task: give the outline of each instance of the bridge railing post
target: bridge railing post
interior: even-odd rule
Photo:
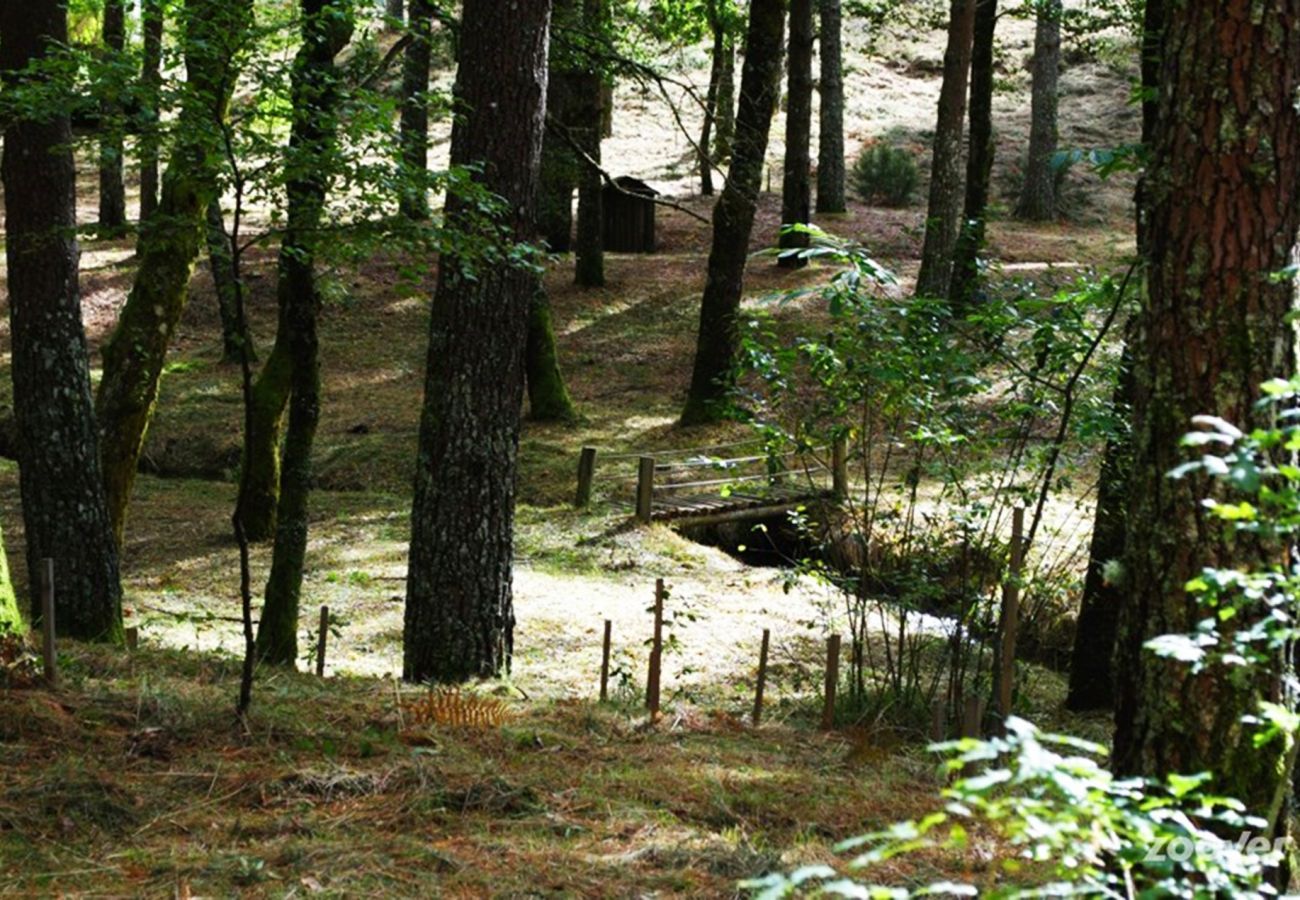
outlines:
[[[583,447],[580,454],[577,473],[577,487],[575,501],[575,508],[585,508],[590,504],[597,452],[596,447]]]
[[[642,456],[639,460],[639,464],[636,503],[636,517],[639,522],[648,524],[652,518],[653,504],[654,476],[656,463],[654,457]]]
[[[834,439],[832,446],[832,484],[834,497],[841,500],[847,497],[848,491],[848,471],[847,464],[848,452],[847,437],[839,436]]]

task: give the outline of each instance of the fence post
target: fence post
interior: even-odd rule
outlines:
[[[606,618],[604,622],[604,630],[602,660],[600,682],[600,702],[605,703],[608,698],[608,681],[611,650],[612,622]]]
[[[650,523],[652,515],[655,463],[655,458],[643,455],[639,460],[639,465],[636,504],[636,518],[643,523]]]
[[[325,669],[326,650],[329,625],[329,607],[323,604],[320,608],[320,616],[316,656],[316,673],[317,677],[323,677]]]
[[[936,697],[932,711],[930,738],[932,742],[940,742],[945,740],[947,736],[947,703],[945,697]]]
[[[583,447],[580,454],[577,473],[577,488],[575,500],[575,508],[585,508],[590,504],[597,451],[595,447]]]
[[[655,580],[654,626],[646,694],[647,706],[650,712],[651,721],[657,720],[660,707],[660,690],[662,651],[663,608],[665,592],[663,578]]]
[[[823,730],[831,730],[834,724],[835,703],[838,678],[841,638],[840,634],[833,634],[827,640],[827,655],[824,694],[824,702],[821,726]]]
[[[125,629],[125,638],[127,650],[134,653],[138,648],[139,634],[139,628],[136,626],[132,626]]]
[[[754,703],[752,721],[754,728],[760,725],[762,713],[769,651],[770,629],[764,629],[762,637]]]
[[[984,698],[972,694],[965,699],[961,732],[962,738],[973,738],[977,739],[981,737],[982,725],[984,710]],[[967,778],[975,773],[975,764],[969,763],[962,769],[962,775]]]
[[[54,559],[46,558],[41,561],[41,568],[42,650],[45,681],[50,688],[56,687],[58,683],[58,675],[56,641],[55,596],[55,577]]]
[[[832,472],[833,494],[836,499],[844,499],[848,493],[847,450],[847,439],[843,436],[837,436],[832,445]]]
[[[1014,683],[1014,667],[1019,615],[1020,587],[1024,552],[1023,540],[1025,511],[1021,506],[1013,510],[1012,533],[1008,576],[1003,588],[1001,618],[999,630],[999,642],[996,702],[999,719],[1004,722],[1011,712]]]

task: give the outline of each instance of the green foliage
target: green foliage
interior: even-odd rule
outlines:
[[[876,202],[889,207],[907,206],[913,201],[919,181],[919,170],[913,154],[905,148],[882,142],[876,142],[865,147],[853,166],[850,177],[855,191],[865,202]]]
[[[909,888],[867,883],[861,873],[871,866],[927,846],[965,852],[975,834],[994,833],[1016,856],[1001,858],[997,881],[982,885],[984,895],[997,897],[1069,895],[1203,897],[1264,897],[1277,895],[1271,882],[1282,859],[1282,842],[1272,840],[1274,818],[1283,812],[1283,796],[1268,810],[1246,810],[1239,801],[1207,790],[1216,773],[1173,774],[1163,781],[1116,778],[1101,763],[1106,750],[1070,737],[1043,734],[1028,722],[1012,717],[1005,736],[987,741],[962,740],[933,748],[949,755],[948,772],[978,770],[943,792],[947,802],[941,812],[845,842],[840,849],[858,853],[847,865],[848,875],[823,865],[772,875],[746,884],[765,899],[803,893],[904,898],[929,894],[974,895],[982,891],[973,884],[945,883]],[[1300,721],[1295,702],[1299,685],[1289,652],[1298,636],[1295,607],[1300,596],[1300,568],[1294,553],[1284,553],[1300,533],[1300,469],[1292,460],[1300,445],[1300,379],[1266,383],[1263,408],[1274,412],[1274,424],[1246,434],[1218,417],[1200,416],[1184,445],[1211,451],[1171,473],[1173,478],[1197,478],[1207,494],[1203,507],[1224,525],[1227,539],[1239,538],[1275,550],[1276,565],[1249,571],[1207,568],[1186,587],[1206,614],[1192,634],[1163,635],[1147,642],[1147,649],[1199,676],[1259,685],[1254,708],[1243,718],[1256,753],[1270,754],[1285,773],[1293,766]]]

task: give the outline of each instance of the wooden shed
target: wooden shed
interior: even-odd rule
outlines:
[[[647,184],[630,176],[620,176],[604,187],[602,200],[604,220],[603,227],[604,250],[612,252],[651,253],[656,251],[655,221],[655,204],[653,200],[659,193]]]

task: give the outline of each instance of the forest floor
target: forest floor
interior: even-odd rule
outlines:
[[[859,726],[829,736],[815,730],[823,636],[837,609],[836,597],[815,583],[746,564],[664,527],[629,528],[625,485],[599,479],[592,511],[570,508],[578,450],[588,444],[610,452],[697,446],[749,436],[742,425],[684,430],[675,425],[688,380],[710,231],[686,213],[660,209],[658,254],[608,257],[605,289],[575,289],[570,259],[556,259],[547,274],[563,369],[583,420],[575,426],[526,423],[521,446],[515,670],[500,696],[511,712],[505,725],[479,730],[431,728],[408,722],[397,697],[409,497],[422,388],[430,277],[402,278],[404,260],[382,257],[329,271],[321,340],[325,401],[317,452],[303,632],[306,653],[317,605],[328,604],[338,624],[324,681],[302,673],[259,673],[249,734],[231,724],[239,637],[235,548],[229,527],[241,416],[235,369],[222,363],[212,286],[202,265],[170,357],[129,517],[123,564],[129,621],[142,630],[137,654],[69,644],[60,690],[0,692],[0,894],[221,895],[732,896],[737,880],[770,868],[831,859],[835,841],[934,808],[940,781],[917,736]],[[1132,248],[1128,183],[1072,170],[1065,176],[1066,218],[1034,226],[1006,219],[1026,132],[1029,23],[1008,20],[996,112],[1000,143],[990,249],[1003,277],[1066,284],[1083,266],[1111,270]],[[934,34],[900,38],[868,60],[867,35],[850,27],[849,151],[885,135],[914,145],[923,169],[943,47]],[[620,89],[614,136],[604,146],[610,168],[639,175],[707,219],[712,200],[695,196],[685,139],[667,129],[663,99],[632,84]],[[1127,104],[1129,70],[1099,57],[1066,65],[1061,108],[1063,146],[1092,147],[1131,139],[1137,115]],[[864,243],[907,284],[917,265],[923,209],[877,209],[853,201],[848,215],[817,217],[824,229]],[[133,243],[85,240],[82,295],[91,350],[102,344],[131,283]],[[639,703],[654,578],[668,580],[678,648],[665,660],[666,717],[647,729]],[[1062,677],[1035,667],[1022,703],[1036,721],[1098,736],[1100,725],[1061,713]],[[275,325],[274,247],[252,254],[249,284],[253,331],[265,352]],[[756,256],[747,274],[748,305],[826,280],[826,267],[787,272]],[[0,504],[11,568],[27,595],[15,467],[0,462]],[[774,634],[769,720],[758,730],[744,726],[762,629]],[[978,842],[963,859],[915,856],[900,875],[957,874],[996,855]],[[595,704],[602,619],[614,621],[614,702]],[[752,249],[769,247],[777,231],[779,195],[763,194]],[[778,310],[785,328],[815,328],[823,315],[812,300]],[[85,166],[81,218],[94,220],[93,171]],[[697,47],[677,62],[697,82],[703,58]],[[776,120],[770,161],[779,173],[783,119]],[[255,548],[255,585],[265,575],[270,549]],[[1087,519],[1083,498],[1061,515]]]

